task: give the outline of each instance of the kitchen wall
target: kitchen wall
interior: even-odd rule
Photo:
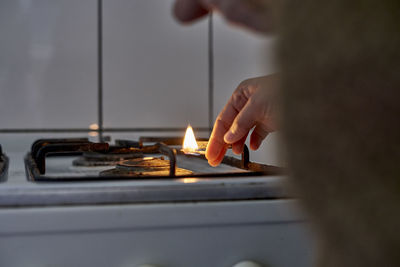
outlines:
[[[208,127],[208,23],[206,19],[187,27],[180,26],[171,15],[172,0],[103,0],[103,44],[104,126],[108,128],[155,127],[184,127],[189,123],[196,127]],[[87,128],[97,120],[97,0],[1,0],[0,5],[0,129],[45,128]],[[214,119],[237,85],[244,79],[273,72],[273,40],[230,26],[220,16],[214,16],[214,23]],[[252,159],[263,162],[276,163],[277,139],[273,134],[258,152],[252,154]]]
[[[1,0],[0,5],[0,128],[87,127],[96,120],[96,34],[95,29],[96,23],[95,1],[65,0],[54,1],[50,0]]]

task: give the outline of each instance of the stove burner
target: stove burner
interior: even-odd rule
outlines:
[[[145,157],[143,158],[139,158],[127,160],[121,162],[117,164],[115,169],[108,170],[100,172],[100,176],[118,176],[141,177],[146,176],[169,175],[170,164],[169,160],[164,159],[164,157]],[[176,168],[176,175],[188,175],[194,172],[184,169],[180,168]]]
[[[144,154],[140,153],[124,154],[107,154],[95,152],[84,152],[82,156],[74,160],[73,161],[73,165],[76,166],[94,167],[97,166],[114,166],[121,162],[122,161],[129,159],[138,158],[142,158]]]
[[[152,170],[169,169],[170,164],[169,160],[165,160],[164,157],[146,157],[142,158],[139,158],[128,160],[123,161],[119,163],[116,167],[119,169],[123,169],[131,171],[144,170]]]
[[[73,163],[74,166],[94,167],[101,166],[115,166],[120,162],[124,160],[143,157],[143,153],[139,150],[140,146],[139,142],[134,141],[130,140],[119,140],[121,139],[115,141],[116,146],[110,146],[107,153],[95,152],[92,151],[88,152],[83,152],[82,156],[74,160]]]
[[[147,136],[143,136],[139,138],[139,143],[142,147],[144,143],[162,143],[169,146],[180,145],[184,144],[183,143],[183,137],[165,137]],[[201,142],[203,144],[205,143],[207,146],[208,140],[208,138],[198,138],[196,139],[198,144]]]

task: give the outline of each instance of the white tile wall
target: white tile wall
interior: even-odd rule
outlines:
[[[171,15],[172,0],[103,0],[104,22],[104,114],[106,127],[184,127],[189,123],[198,127],[208,127],[207,20],[185,27],[178,24]],[[96,24],[96,0],[1,0],[0,8],[0,128],[59,127],[86,127],[97,121]],[[227,24],[219,15],[214,16],[215,66],[214,119],[218,114],[237,85],[245,79],[273,72],[273,39],[262,37]],[[277,163],[277,151],[276,138],[272,134],[259,151],[252,153],[252,158],[262,162]]]
[[[207,94],[208,90],[207,75],[207,20],[188,27],[183,27],[177,23],[171,15],[173,0],[115,0],[113,1],[104,1],[104,75],[105,127],[184,127],[189,123],[198,127],[207,126]]]
[[[95,1],[83,0],[1,0],[0,5],[0,128],[85,127],[96,120],[96,49],[95,21],[96,23]]]
[[[273,48],[274,44],[274,38],[260,36],[246,30],[234,27],[226,22],[221,16],[215,16],[214,24],[215,60],[215,89],[214,118],[218,115],[233,92],[241,81],[250,78],[270,74],[276,71]],[[281,164],[277,154],[279,149],[277,133],[274,133],[269,135],[259,150],[255,152],[251,152],[251,160],[272,164]]]

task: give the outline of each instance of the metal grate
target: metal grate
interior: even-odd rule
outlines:
[[[182,143],[182,138],[174,137],[141,137],[138,142],[127,140],[116,140],[117,145],[111,146],[107,143],[93,143],[84,138],[64,139],[40,139],[33,143],[31,150],[25,158],[25,165],[28,179],[38,182],[43,181],[49,182],[62,181],[104,181],[127,180],[150,179],[171,179],[189,177],[203,178],[218,177],[232,177],[276,175],[282,173],[282,169],[278,167],[251,162],[249,159],[249,151],[246,145],[240,159],[233,157],[225,156],[222,163],[237,169],[237,171],[223,172],[206,172],[200,173],[194,172],[181,175],[175,172],[178,164],[177,155],[183,155],[185,159],[186,163],[190,163],[191,158],[201,159],[206,163],[204,155],[186,155],[175,147]],[[105,156],[117,154],[130,154],[134,155],[157,154],[162,154],[168,157],[169,161],[169,170],[165,175],[131,176],[106,176],[98,175],[84,176],[70,176],[56,177],[46,176],[46,157],[51,156],[77,156],[87,152],[98,153]],[[145,145],[144,142],[156,142],[156,144],[150,145]]]
[[[1,144],[0,147],[0,182],[3,182],[7,180],[8,172],[8,167],[9,161],[8,157],[4,154],[3,155]]]

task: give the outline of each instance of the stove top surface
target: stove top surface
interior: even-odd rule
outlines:
[[[215,168],[208,165],[204,159],[180,154],[176,155],[177,169],[176,177],[159,177],[159,175],[141,175],[137,180],[134,175],[128,175],[132,170],[132,164],[150,164],[153,172],[169,173],[168,164],[170,164],[168,157],[157,154],[147,154],[143,162],[130,158],[122,157],[117,164],[112,164],[89,166],[74,164],[82,155],[69,155],[61,157],[46,157],[46,164],[45,177],[61,181],[57,182],[46,180],[35,182],[30,179],[24,161],[30,148],[30,144],[24,140],[25,145],[17,144],[13,146],[11,141],[3,143],[3,151],[9,159],[8,179],[0,183],[0,207],[19,206],[87,205],[96,204],[171,202],[202,201],[257,199],[268,199],[285,198],[287,195],[282,185],[283,177],[278,175],[271,175],[259,174],[247,176],[250,171],[225,164]],[[91,181],[87,179],[77,182],[73,178],[86,177],[105,177],[115,177],[111,179]],[[220,177],[207,177],[206,173],[224,174]],[[126,174],[130,179],[119,179]],[[72,179],[63,180],[66,176]]]

